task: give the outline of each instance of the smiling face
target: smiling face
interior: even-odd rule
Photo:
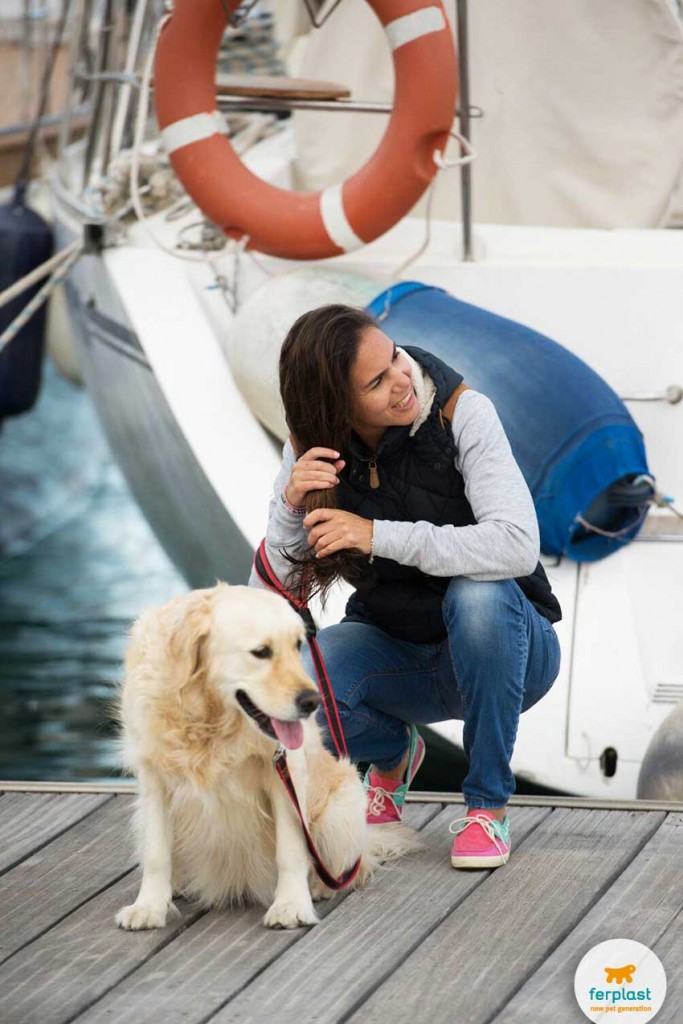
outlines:
[[[351,388],[353,424],[355,431],[370,448],[375,448],[387,427],[411,425],[417,416],[419,408],[413,387],[409,363],[398,351],[395,343],[378,328],[373,326],[363,331],[349,378]]]

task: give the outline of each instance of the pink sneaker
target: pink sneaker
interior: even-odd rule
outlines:
[[[467,813],[466,817],[457,819],[449,825],[449,831],[456,835],[451,852],[451,863],[455,868],[464,869],[472,868],[479,869],[489,869],[501,866],[507,863],[510,854],[511,842],[509,831],[509,818],[506,816],[503,822],[499,822],[489,810],[470,808]]]
[[[400,823],[408,790],[424,759],[425,753],[425,743],[415,727],[411,725],[410,734],[410,755],[404,781],[392,780],[368,771],[364,780],[367,796],[366,817],[368,824]]]

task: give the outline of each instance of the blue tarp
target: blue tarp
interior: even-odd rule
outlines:
[[[647,506],[619,505],[605,492],[618,481],[649,473],[642,435],[621,399],[593,369],[558,343],[525,326],[454,298],[446,291],[417,282],[404,282],[379,294],[367,308],[380,320],[380,328],[399,344],[417,345],[440,357],[464,375],[466,383],[490,397],[495,404],[517,460],[531,490],[539,520],[542,550],[547,554],[566,555],[578,561],[595,561],[621,548],[637,534]],[[607,533],[619,533],[615,538],[584,528],[581,518]]]

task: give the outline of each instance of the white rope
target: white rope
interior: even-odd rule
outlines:
[[[138,55],[145,21],[148,11],[148,5],[144,3],[138,3],[134,13],[130,36],[126,50],[126,60],[124,73],[130,80],[134,79]],[[132,86],[126,83],[121,85],[116,102],[117,106],[111,133],[110,152],[117,154],[120,150],[124,132],[125,124],[132,93]]]
[[[431,240],[431,230],[433,199],[439,176],[437,172],[430,185],[426,203],[425,216],[425,235],[422,243],[419,248],[398,266],[391,275],[391,280],[395,280],[405,273],[406,269],[420,257],[429,247]],[[465,152],[465,155],[456,160],[447,160],[439,150],[434,150],[433,159],[439,170],[449,170],[455,167],[471,163],[476,157],[476,153],[468,140],[453,128],[449,134],[458,141]]]
[[[425,217],[425,233],[423,241],[419,248],[398,266],[391,275],[391,280],[396,280],[405,272],[407,268],[421,256],[429,246],[431,239],[431,231],[432,209],[433,202],[438,175],[433,178],[430,185],[426,202]]]
[[[37,293],[5,329],[0,336],[0,353],[9,344],[28,321],[47,299],[55,288],[66,275],[79,257],[83,248],[83,244],[78,242],[69,247],[71,251],[67,258],[63,259],[61,264],[48,280]]]
[[[34,269],[0,293],[0,308],[5,306],[24,291],[50,274],[75,252],[80,253],[84,243],[77,239],[68,246]]]
[[[133,210],[138,221],[152,241],[161,249],[174,257],[195,263],[212,262],[206,255],[194,255],[179,251],[174,247],[168,245],[156,235],[145,216],[140,198],[139,175],[140,154],[147,118],[152,71],[158,42],[162,30],[171,18],[171,14],[166,14],[160,21],[145,64],[141,86],[139,92],[130,168],[130,194]]]
[[[648,513],[649,502],[644,510],[640,512],[636,518],[629,524],[620,530],[610,531],[601,528],[591,523],[578,513],[575,517],[575,522],[579,523],[585,529],[590,532],[610,539],[619,539],[630,534],[633,530],[641,525],[644,521]]]
[[[454,129],[450,131],[450,137],[456,139],[464,151],[465,155],[455,160],[448,160],[440,150],[435,150],[433,154],[433,159],[435,163],[440,170],[446,170],[472,163],[477,155],[468,139]]]
[[[153,65],[158,41],[161,31],[172,15],[168,14],[161,19],[145,65],[138,100],[130,169],[130,192],[132,207],[138,221],[152,241],[162,250],[173,257],[195,263],[208,263],[214,274],[216,282],[224,295],[228,284],[218,264],[218,260],[227,254],[234,254],[236,262],[245,251],[259,268],[270,274],[246,248],[249,242],[249,236],[245,234],[239,239],[226,238],[226,247],[214,256],[203,250],[197,256],[168,245],[156,235],[145,216],[140,199],[139,176],[139,159],[147,117]],[[234,311],[238,305],[236,287],[232,287],[232,302],[228,303]],[[250,148],[248,143],[244,148]]]
[[[677,517],[683,519],[683,514],[673,503],[673,499],[658,492],[656,492],[652,500],[655,505],[668,511]]]
[[[647,474],[642,474],[633,480],[632,485],[645,481],[651,486],[653,493],[647,501],[643,510],[638,517],[632,523],[617,531],[610,531],[600,528],[586,520],[582,515],[576,515],[575,521],[592,533],[612,539],[618,539],[632,532],[635,527],[640,526],[647,516],[650,504],[663,509],[683,520],[683,513],[673,503],[673,499],[656,488],[654,478]]]

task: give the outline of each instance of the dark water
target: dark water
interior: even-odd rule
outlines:
[[[114,780],[119,774],[111,701],[120,677],[128,627],[142,610],[187,590],[187,586],[159,546],[112,459],[86,392],[66,382],[48,363],[39,403],[29,414],[6,422],[0,434],[0,679],[3,710],[0,720],[0,778],[17,780],[90,781]],[[415,788],[425,790],[458,791],[466,771],[466,761],[435,734],[427,732],[428,754]],[[548,792],[518,782],[517,792]]]
[[[39,404],[26,416],[6,421],[0,436],[0,636],[0,683],[4,709],[0,721],[0,777],[7,779],[102,780],[118,773],[110,704],[113,690],[120,676],[127,629],[142,609],[188,589],[165,555],[131,497],[121,475],[110,456],[86,393],[61,379],[48,365]]]

